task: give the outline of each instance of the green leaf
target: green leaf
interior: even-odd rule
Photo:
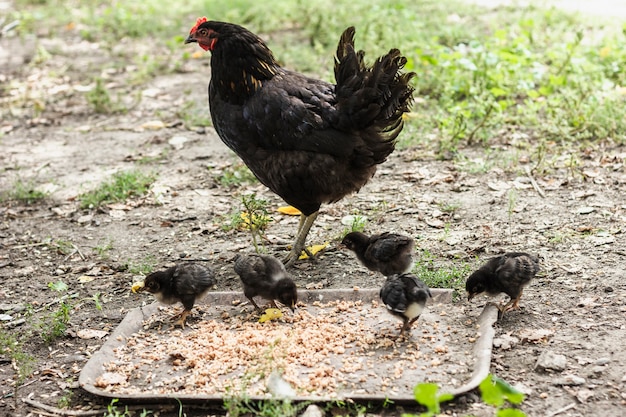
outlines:
[[[490,374],[480,383],[479,387],[481,394],[482,400],[487,404],[498,407],[502,406],[504,402],[504,398],[502,394],[496,385],[492,380],[492,375]]]
[[[422,383],[417,385],[414,389],[414,396],[416,401],[420,404],[426,407],[429,411],[437,413],[439,412],[439,404],[437,396],[438,386],[433,383]]]
[[[497,377],[490,374],[482,381],[479,387],[483,401],[488,404],[498,407],[501,407],[504,403],[505,399],[514,404],[519,404],[524,400],[525,395],[500,378]]]
[[[55,283],[49,283],[48,286],[49,288],[58,292],[62,292],[67,290],[68,288],[67,284],[66,284],[62,281],[58,281]]]
[[[516,389],[505,381],[495,376],[494,375],[493,380],[498,388],[499,390],[508,401],[513,404],[519,404],[523,402],[525,395],[521,392]]]
[[[502,409],[497,411],[496,413],[496,417],[526,417],[526,412],[525,414],[522,410],[510,408],[506,408],[508,409]]]

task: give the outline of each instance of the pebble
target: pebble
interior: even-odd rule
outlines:
[[[582,385],[586,382],[585,378],[580,377],[575,375],[566,375],[556,379],[553,381],[553,385],[558,386],[577,386]]]
[[[596,365],[600,366],[605,365],[611,362],[611,359],[609,358],[600,358],[594,362],[594,365]]]
[[[542,371],[554,371],[561,372],[565,370],[567,366],[567,360],[565,356],[548,351],[543,351],[540,355],[536,363],[535,368]]]
[[[25,310],[25,305],[21,304],[0,304],[0,311],[9,312],[19,312]]]
[[[323,417],[324,413],[321,409],[321,408],[313,404],[310,404],[305,411],[301,416],[302,417]]]

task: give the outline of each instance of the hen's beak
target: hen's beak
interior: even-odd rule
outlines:
[[[195,39],[194,34],[190,34],[186,39],[183,44],[196,43],[198,42],[196,38]]]
[[[476,294],[472,293],[468,293],[468,301],[471,301],[472,297],[473,299]]]

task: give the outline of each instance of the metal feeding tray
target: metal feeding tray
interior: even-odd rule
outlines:
[[[300,290],[299,299],[304,303],[293,313],[285,307],[281,318],[259,324],[259,315],[239,292],[212,292],[197,304],[184,329],[173,328],[171,318],[176,309],[155,303],[131,310],[102,347],[90,359],[80,374],[79,383],[86,391],[100,396],[131,401],[155,402],[175,397],[184,402],[217,401],[236,395],[244,395],[253,400],[280,396],[316,402],[335,400],[414,402],[413,389],[418,383],[429,382],[437,383],[443,391],[458,395],[476,388],[489,371],[497,308],[489,303],[477,318],[469,317],[452,302],[452,290],[432,289],[433,297],[407,337],[399,338],[401,321],[389,313],[379,300],[378,289],[352,290]]]

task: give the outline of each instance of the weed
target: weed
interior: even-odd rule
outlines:
[[[119,410],[117,405],[116,405],[119,401],[119,399],[112,399],[110,404],[107,406],[107,410],[103,417],[131,417],[134,415],[129,411],[127,406],[125,406],[123,411]],[[153,414],[153,413],[144,409],[139,415],[139,417],[146,417]],[[182,410],[182,406],[180,409]]]
[[[73,306],[68,300],[70,296],[66,295],[59,299],[57,308],[48,313],[39,324],[41,332],[41,337],[45,344],[50,344],[60,337],[64,335],[70,320],[70,313],[73,307]],[[66,292],[68,287],[62,280],[55,283],[49,283],[48,286],[51,290],[61,293]]]
[[[39,190],[37,190],[35,184],[31,181],[26,182],[21,179],[17,179],[10,190],[0,194],[0,200],[5,201],[16,201],[30,205],[42,200],[46,198],[47,194]]]
[[[420,414],[419,417],[431,417],[440,414],[441,411],[440,406],[441,403],[448,401],[454,398],[454,395],[445,393],[441,394],[438,393],[439,388],[437,384],[433,383],[422,383],[414,386],[414,397],[417,402],[427,408],[427,412]],[[407,414],[403,414],[403,417],[416,417],[418,416]]]
[[[194,100],[186,101],[177,111],[176,114],[184,123],[186,127],[191,129],[196,127],[207,126],[211,126],[212,122],[205,102],[200,103]],[[223,184],[221,180],[219,181],[223,185],[231,185],[229,184]],[[250,172],[249,176],[253,176]]]
[[[121,104],[119,100],[114,102],[111,98],[111,96],[102,79],[99,77],[95,79],[95,84],[94,88],[87,92],[85,96],[88,104],[90,105],[94,112],[102,114],[109,114],[118,112],[122,112],[126,110]]]
[[[105,243],[103,243],[98,245],[93,248],[94,252],[102,259],[108,259],[109,257],[109,251],[113,249],[113,245],[111,240],[109,240]]]
[[[73,391],[69,389],[65,389],[63,392],[62,396],[57,400],[57,406],[60,408],[68,408],[71,404],[73,395]],[[70,383],[73,381],[70,379],[66,382]]]
[[[47,246],[51,249],[56,250],[60,254],[64,255],[68,255],[72,253],[76,250],[76,246],[70,241],[61,239],[51,241]]]
[[[27,377],[30,376],[35,369],[35,365],[36,361],[34,357],[24,351],[23,340],[19,339],[7,330],[0,326],[0,355],[10,358],[16,373],[16,379],[15,383],[17,387],[23,384]]]
[[[263,236],[263,232],[272,220],[267,209],[267,201],[262,199],[257,199],[255,194],[242,195],[242,204],[244,208],[244,211],[240,213],[241,222],[240,227],[250,231],[255,249],[256,252],[259,253],[259,241],[262,245]]]
[[[461,206],[459,203],[451,203],[445,202],[447,203],[438,203],[438,206],[441,211],[446,214],[451,215],[455,213]]]
[[[295,403],[289,400],[272,399],[255,401],[244,396],[242,397],[229,397],[224,399],[224,408],[229,416],[234,417],[240,417],[252,415],[258,417],[294,417],[300,414],[302,410],[308,406],[308,403]]]
[[[238,163],[224,169],[217,178],[219,184],[226,187],[239,186],[246,183],[253,183],[258,181],[252,172],[248,169],[246,165],[242,163]]]
[[[472,272],[472,266],[466,263],[459,265],[459,262],[448,265],[440,265],[436,264],[435,256],[427,250],[423,250],[420,255],[413,268],[413,272],[430,287],[435,288],[453,288],[458,297],[459,292],[464,291],[464,285],[466,277]]]
[[[339,417],[362,417],[367,415],[368,407],[362,404],[357,403],[351,400],[336,400],[332,402],[329,402],[325,408],[325,411],[329,411],[331,415]],[[387,404],[387,400],[385,400],[385,404]]]
[[[525,417],[526,415],[523,411],[513,408],[504,408],[505,400],[514,405],[518,405],[522,403],[526,395],[518,391],[505,381],[493,375],[488,375],[481,383],[479,386],[481,393],[481,398],[485,403],[496,407],[496,417]]]
[[[124,201],[129,198],[143,196],[148,192],[149,186],[155,181],[155,176],[150,174],[146,174],[139,171],[127,171],[114,174],[111,180],[102,184],[96,189],[83,194],[79,197],[81,208],[95,208],[108,203]]]
[[[339,237],[340,241],[346,235],[351,232],[363,232],[367,223],[368,219],[365,215],[355,214],[345,215],[341,220],[342,224],[349,227],[343,229]]]
[[[137,275],[147,275],[151,273],[154,269],[158,263],[155,258],[155,257],[151,255],[147,255],[145,258],[137,262],[133,261],[129,261],[125,263],[125,270],[132,274]]]
[[[482,401],[497,408],[495,409],[495,417],[524,417],[527,415],[522,411],[515,408],[503,408],[505,401],[515,405],[521,404],[524,399],[524,394],[518,391],[503,380],[490,374],[479,385]],[[418,415],[410,414],[403,414],[402,417],[433,417],[440,414],[441,410],[441,404],[454,398],[452,394],[445,393],[441,394],[438,393],[439,388],[437,384],[431,383],[421,383],[414,387],[414,398],[420,404],[426,407],[427,411]]]

